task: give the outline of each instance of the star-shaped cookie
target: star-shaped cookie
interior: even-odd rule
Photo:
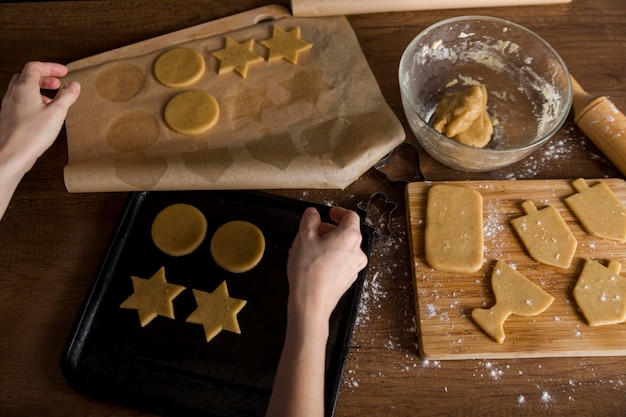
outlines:
[[[246,77],[249,65],[263,61],[263,57],[260,56],[253,52],[254,40],[251,39],[241,43],[241,44],[231,38],[226,37],[225,48],[211,53],[211,55],[220,61],[220,65],[218,71],[220,75],[234,71],[238,73],[243,77]]]
[[[290,31],[286,31],[282,28],[274,25],[272,37],[268,39],[259,42],[261,45],[269,49],[268,61],[273,61],[283,58],[291,63],[296,64],[300,53],[312,48],[312,44],[303,40],[300,38],[301,32],[300,27],[296,27]]]
[[[210,293],[195,289],[192,290],[198,307],[187,317],[186,322],[203,325],[207,342],[213,339],[221,330],[226,330],[238,334],[242,334],[237,319],[237,315],[248,301],[229,297],[226,281],[223,281],[214,291]]]
[[[146,279],[134,276],[131,276],[133,285],[134,293],[123,302],[120,306],[121,308],[138,310],[141,326],[144,327],[152,321],[158,315],[172,319],[174,319],[174,310],[172,300],[186,289],[182,286],[168,283],[166,280],[164,267],[161,267],[150,279]]]

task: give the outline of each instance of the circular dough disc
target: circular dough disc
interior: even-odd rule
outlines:
[[[169,206],[163,209],[155,218],[152,224],[151,233],[154,244],[163,252],[171,256],[182,256],[190,253],[197,249],[200,244],[204,241],[207,229],[207,222],[205,217],[202,212],[193,206],[187,204],[177,203]]]
[[[188,90],[176,95],[167,103],[164,113],[164,118],[167,125],[175,132],[187,135],[199,135],[207,131],[216,124],[219,117],[219,106],[214,97],[204,91],[194,90]]]
[[[192,49],[186,48],[175,48],[165,52],[158,57],[154,64],[153,70],[155,78],[163,85],[174,88],[182,88],[187,87],[199,81],[205,72],[206,66],[204,59],[200,53]]]
[[[253,268],[259,263],[263,256],[265,248],[265,240],[262,231],[257,227],[251,223],[244,221],[231,221],[218,228],[211,241],[210,250],[214,260],[221,267],[230,272],[237,273],[243,273]]]

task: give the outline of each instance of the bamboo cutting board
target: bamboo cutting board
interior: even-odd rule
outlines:
[[[626,324],[589,327],[571,295],[585,260],[589,258],[606,266],[609,259],[616,260],[626,267],[626,244],[593,237],[587,234],[564,203],[564,198],[576,193],[569,180],[529,180],[524,181],[472,181],[447,183],[468,187],[478,191],[483,196],[483,220],[485,239],[485,260],[482,268],[474,274],[445,273],[431,269],[424,261],[424,238],[426,195],[433,182],[409,183],[406,190],[409,229],[413,266],[420,355],[429,359],[459,359],[586,356],[626,356]],[[504,325],[506,340],[498,345],[470,319],[473,308],[490,308],[496,303],[491,288],[491,273],[497,260],[505,261],[556,299],[545,312],[533,317],[509,316]],[[520,204],[525,200],[532,200],[539,210],[548,205],[555,206],[578,241],[578,245],[571,266],[566,270],[538,263],[531,258],[509,223],[511,219],[525,215]],[[602,179],[616,195],[622,203],[626,203],[626,181],[619,179]],[[599,180],[587,180],[588,186],[593,186]]]

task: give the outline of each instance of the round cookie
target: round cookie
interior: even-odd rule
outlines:
[[[213,96],[203,91],[195,90],[188,90],[175,95],[166,105],[164,113],[164,119],[169,128],[178,133],[188,135],[199,135],[206,132],[216,124],[219,117],[219,105]]]
[[[153,221],[151,229],[151,233],[154,244],[163,252],[171,256],[181,256],[186,255],[194,251],[205,239],[207,228],[207,222],[205,217],[201,211],[188,204],[178,203],[169,206],[160,211]]]
[[[187,87],[197,82],[204,74],[206,66],[203,56],[198,52],[192,49],[179,47],[167,51],[160,55],[154,63],[153,70],[155,78],[163,85],[174,88],[182,88]]]
[[[232,221],[222,225],[215,233],[211,241],[210,248],[211,255],[217,264],[221,267],[230,272],[237,273],[242,273],[248,271],[253,268],[259,263],[263,256],[265,248],[265,240],[262,231],[257,227],[251,223],[244,221]]]

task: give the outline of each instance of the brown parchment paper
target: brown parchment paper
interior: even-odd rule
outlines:
[[[385,101],[361,50],[352,28],[344,17],[302,19],[286,17],[276,20],[264,21],[239,30],[177,44],[141,55],[106,62],[72,71],[67,78],[77,80],[82,84],[82,94],[69,113],[66,121],[69,159],[63,175],[69,192],[157,190],[226,189],[345,188],[405,139],[404,129]],[[215,97],[221,107],[218,124],[207,133],[199,136],[187,136],[174,133],[163,122],[163,110],[168,99],[183,90],[166,87],[157,82],[152,75],[152,64],[163,51],[175,45],[196,49],[205,57],[207,72],[198,83],[188,88],[207,91]],[[239,42],[255,38],[254,52],[266,58],[269,51],[257,42],[271,37],[274,24],[290,30],[298,26],[301,30],[301,38],[313,44],[313,48],[300,54],[296,65],[284,60],[257,63],[251,66],[245,79],[236,73],[217,75],[219,62],[209,53],[224,48],[225,35]],[[117,65],[132,65],[144,73],[144,83],[137,95],[121,101],[106,99],[97,91],[96,80]],[[124,140],[111,140],[110,129],[114,121],[134,112],[146,112],[157,122],[139,129],[132,123],[124,130]],[[145,139],[146,131],[153,131],[153,138]]]

